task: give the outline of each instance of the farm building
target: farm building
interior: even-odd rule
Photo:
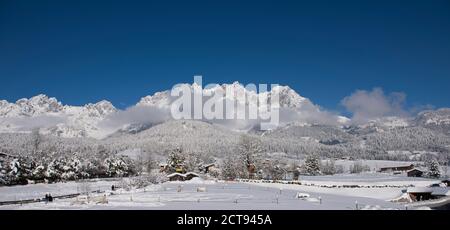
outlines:
[[[411,187],[407,189],[407,192],[410,197],[413,201],[420,201],[432,199],[431,193],[433,192],[432,188],[426,187]]]
[[[413,201],[421,201],[433,199],[438,199],[443,197],[450,196],[450,192],[448,188],[449,187],[411,187],[407,189],[407,192],[410,197]]]
[[[197,173],[189,172],[185,174],[184,173],[185,179],[186,180],[190,180],[195,177],[199,177],[199,175]]]
[[[169,175],[166,176],[169,178],[169,181],[184,181],[186,177],[184,174],[177,173],[173,173]]]
[[[215,163],[210,163],[212,164],[207,164],[202,166],[203,171],[206,173],[208,173],[216,167]]]
[[[414,165],[412,163],[411,165],[405,166],[400,166],[388,167],[384,167],[380,168],[379,172],[389,172],[402,171],[406,171],[414,169]]]
[[[177,173],[173,173],[167,176],[169,179],[169,181],[185,181],[190,180],[195,177],[199,177],[200,176],[196,173],[192,172],[189,172],[185,174]]]
[[[418,169],[414,169],[407,171],[407,176],[410,177],[422,177],[422,176],[424,172]]]

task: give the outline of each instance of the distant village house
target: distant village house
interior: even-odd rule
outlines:
[[[192,172],[189,172],[185,174],[177,173],[173,173],[167,176],[169,179],[169,181],[187,181],[200,176],[196,173]]]
[[[423,177],[421,176],[425,173],[424,172],[418,169],[412,169],[408,171],[407,172],[407,176],[410,177]]]
[[[380,168],[379,172],[387,172],[404,171],[408,171],[414,169],[414,165],[412,163],[411,165],[405,166],[400,166],[388,167],[384,167]]]
[[[213,171],[216,165],[215,164],[215,163],[210,163],[212,164],[207,164],[202,166],[204,173],[209,173],[212,169]]]

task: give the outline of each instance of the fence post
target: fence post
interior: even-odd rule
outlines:
[[[355,201],[355,206],[356,210],[359,210],[358,205],[358,201]]]
[[[319,204],[322,204],[322,199],[319,195]]]

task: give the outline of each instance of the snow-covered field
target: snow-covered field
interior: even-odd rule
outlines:
[[[389,173],[380,173],[366,172],[368,173],[354,174],[343,174],[328,176],[302,176],[301,179],[302,184],[327,185],[327,186],[338,185],[336,186],[342,185],[376,186],[425,186],[429,185],[433,183],[439,183],[441,180],[436,180],[425,178],[411,177],[407,177],[404,175],[393,175]]]
[[[302,185],[275,183],[252,183],[260,186],[281,189],[293,189],[311,193],[322,193],[342,196],[371,198],[388,201],[397,198],[402,195],[402,190],[409,186],[422,187],[435,183],[439,183],[439,180],[433,180],[421,178],[412,178],[399,175],[395,175],[376,173],[365,173],[361,174],[346,174],[330,176],[304,176],[301,180]],[[350,187],[351,186],[360,186],[356,188]]]
[[[111,193],[110,186],[118,182],[100,180],[87,183],[76,182],[5,187],[0,187],[0,201],[35,198],[42,198],[46,192],[50,192],[53,196],[65,194],[77,193],[85,189],[106,191],[103,193],[91,195],[88,204],[85,196],[68,199],[57,199],[51,203],[38,203],[0,206],[0,209],[160,209],[179,210],[212,209],[227,210],[242,209],[249,210],[256,209],[269,210],[273,209],[292,210],[351,210],[356,208],[363,209],[406,209],[402,204],[394,203],[389,200],[400,196],[402,188],[391,187],[381,188],[327,188],[319,186],[270,183],[250,183],[215,181],[206,181],[196,178],[191,181],[183,182],[169,182],[159,185],[152,185],[145,188],[128,191],[122,189]],[[313,184],[327,184],[332,183],[369,185],[367,184],[414,185],[419,186],[431,184],[433,180],[404,178],[397,176],[389,176],[381,174],[371,175],[363,175],[356,176],[331,176],[306,177],[304,182],[308,181]],[[309,194],[308,198],[300,199],[296,197],[298,193]],[[99,204],[106,200],[108,204]]]

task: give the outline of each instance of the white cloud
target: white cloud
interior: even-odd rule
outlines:
[[[394,92],[387,95],[384,92],[381,88],[375,88],[371,90],[373,91],[358,90],[343,99],[341,103],[347,110],[353,114],[352,122],[357,123],[363,123],[369,120],[375,119],[387,116],[407,116],[408,112],[405,111],[404,107],[404,103],[406,98],[406,94],[399,92]]]
[[[0,118],[0,124],[6,125],[12,127],[14,130],[19,131],[28,131],[32,130],[36,128],[47,128],[55,126],[55,125],[67,122],[67,118],[63,116],[43,115],[38,115],[40,116],[28,117],[12,117]]]
[[[117,130],[121,128],[125,125],[132,124],[155,124],[160,123],[166,121],[171,118],[169,109],[162,108],[155,106],[142,106],[136,105],[138,106],[133,106],[125,110],[121,110],[108,116],[102,121],[99,124],[100,127],[107,130]]]

